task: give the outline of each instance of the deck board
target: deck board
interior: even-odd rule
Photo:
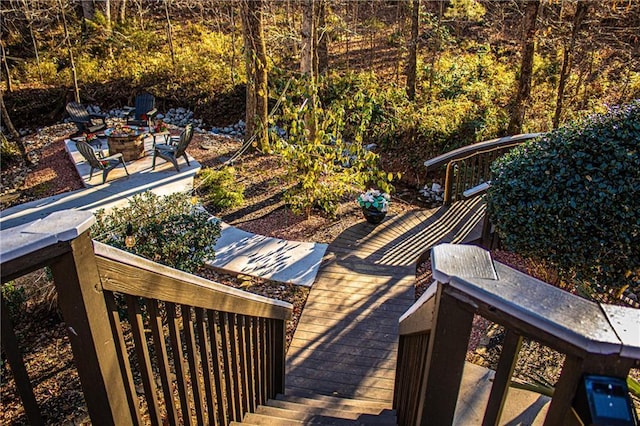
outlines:
[[[476,199],[428,211],[412,211],[387,217],[382,224],[375,226],[362,222],[347,229],[328,247],[287,354],[286,373],[287,393],[304,390],[315,394],[374,400],[390,404],[392,400],[398,337],[398,319],[414,302],[414,285],[417,260],[435,244],[468,238],[477,235],[477,224],[482,216],[483,204]]]

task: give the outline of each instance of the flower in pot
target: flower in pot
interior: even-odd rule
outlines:
[[[361,194],[357,197],[357,201],[363,211],[365,218],[369,223],[376,224],[380,223],[386,215],[390,202],[390,195],[374,189],[369,189],[369,190]]]

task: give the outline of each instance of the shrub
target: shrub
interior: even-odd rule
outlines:
[[[9,312],[10,317],[15,318],[18,314],[27,299],[24,287],[15,285],[14,281],[10,281],[2,285],[1,293],[7,308]]]
[[[551,261],[563,272],[579,281],[586,281],[593,290],[600,285],[621,287],[638,284],[640,280],[640,158],[640,100],[627,105],[610,109],[607,113],[596,115],[574,122],[518,147],[494,164],[492,186],[488,195],[488,211],[498,233],[508,248],[522,254]]]
[[[12,163],[16,161],[20,158],[20,153],[17,147],[5,137],[5,135],[0,133],[0,141],[1,145],[0,152],[0,164],[3,169],[7,167]]]
[[[244,187],[235,181],[236,170],[232,167],[225,167],[219,170],[209,168],[204,169],[199,173],[200,181],[200,190],[205,202],[216,210],[221,210],[241,205],[244,200]]]
[[[362,134],[367,126],[366,121],[354,127],[353,142],[346,142],[342,137],[345,126],[345,109],[323,109],[312,84],[308,84],[309,92],[301,94],[306,98],[301,107],[290,100],[283,105],[283,114],[281,118],[287,127],[286,138],[279,139],[274,146],[276,152],[285,166],[287,179],[296,185],[286,190],[284,199],[298,215],[302,213],[308,218],[314,206],[331,215],[336,213],[339,200],[354,189],[363,189],[367,184],[372,184],[387,192],[392,189],[390,182],[394,176],[379,169],[379,156],[364,147]]]
[[[91,230],[94,239],[166,265],[188,272],[195,272],[207,261],[215,257],[214,246],[220,234],[220,224],[205,211],[195,205],[187,194],[177,193],[162,198],[150,192],[132,197],[127,207],[116,207],[107,213],[103,210],[96,212],[97,221]],[[135,238],[135,244],[128,248],[125,242],[127,232]]]

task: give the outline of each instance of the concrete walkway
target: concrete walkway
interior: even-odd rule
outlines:
[[[110,172],[106,182],[102,184],[102,172],[95,171],[93,177],[89,179],[90,167],[76,148],[74,141],[65,140],[66,148],[86,188],[30,202],[4,210],[0,212],[0,229],[7,229],[41,219],[57,211],[70,209],[95,212],[100,209],[107,210],[116,206],[126,205],[131,197],[148,190],[158,195],[167,195],[177,192],[192,191],[194,175],[200,170],[200,164],[189,156],[190,167],[180,158],[180,172],[177,172],[171,164],[161,159],[157,160],[156,168],[152,171],[153,140],[149,136],[145,140],[145,157],[127,163],[128,177],[122,167],[117,167]],[[283,240],[252,234],[223,223],[221,235],[215,247],[216,259],[208,265],[231,273],[250,275],[298,285],[311,286],[314,281],[319,266],[326,249],[326,244],[307,243]]]

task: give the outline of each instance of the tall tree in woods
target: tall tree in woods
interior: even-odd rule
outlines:
[[[570,75],[573,60],[575,45],[581,26],[588,12],[591,3],[587,1],[578,1],[573,19],[571,35],[568,44],[566,42],[563,49],[563,58],[557,92],[556,105],[553,121],[553,128],[557,128],[559,125],[562,113],[566,83]]]
[[[316,70],[317,74],[323,74],[329,69],[327,39],[326,28],[326,0],[318,0],[317,17],[316,43],[317,45],[316,54],[317,62]]]
[[[64,32],[65,42],[68,52],[70,66],[71,70],[73,87],[74,91],[74,101],[80,103],[79,85],[78,84],[77,74],[70,36],[67,23],[65,9],[63,5],[62,0],[58,0],[58,3],[62,17],[63,27]]]
[[[412,0],[411,27],[411,37],[409,45],[409,52],[406,70],[406,91],[408,99],[415,100],[416,90],[417,54],[417,48],[419,32],[419,18],[420,0]]]
[[[93,20],[95,16],[95,11],[93,1],[89,1],[85,0],[80,2],[82,7],[83,17],[84,19],[89,20]]]
[[[530,97],[535,47],[536,24],[540,2],[539,0],[523,0],[520,4],[524,4],[525,10],[523,21],[522,56],[521,60],[518,90],[512,108],[510,120],[508,127],[508,134],[521,134],[527,103]]]
[[[316,2],[313,0],[302,0],[302,19],[301,38],[300,61],[300,72],[303,74],[308,74],[313,77],[315,77],[314,70],[314,54],[315,38],[314,33],[316,32],[315,25],[315,18],[314,7]]]
[[[172,68],[175,72],[176,68],[175,52],[174,50],[173,41],[172,24],[170,18],[170,0],[164,0],[164,4],[165,14],[167,25],[167,38],[171,57],[172,63]]]
[[[9,140],[13,140],[16,144],[20,152],[21,156],[23,160],[26,165],[31,165],[32,163],[30,159],[27,154],[26,148],[22,139],[18,131],[14,127],[4,103],[2,89],[0,89],[0,118],[2,123],[2,127],[8,131],[9,135]]]
[[[263,0],[242,0],[242,23],[245,52],[245,62],[247,78],[246,97],[246,126],[245,139],[249,139],[255,135],[256,139],[255,146],[262,151],[267,151],[269,147],[268,132],[268,94],[266,48],[264,39],[263,18]]]

